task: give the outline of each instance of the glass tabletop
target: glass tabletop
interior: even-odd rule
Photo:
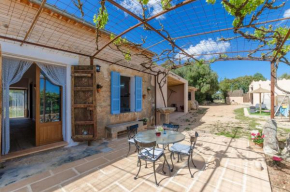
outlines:
[[[156,136],[156,131],[154,130],[147,130],[149,131],[141,132],[137,133],[137,134],[135,137],[135,138],[138,142],[147,143],[154,142],[155,140],[157,144],[161,144],[165,145],[182,141],[185,139],[185,135],[184,135],[181,133],[174,131],[168,130],[167,129],[165,135],[162,131],[160,136]]]

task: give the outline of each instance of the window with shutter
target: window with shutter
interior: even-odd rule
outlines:
[[[140,77],[136,76],[135,79],[135,106],[136,112],[138,112],[142,111],[142,77]]]
[[[111,74],[111,114],[119,114],[120,112],[120,73],[112,71]]]

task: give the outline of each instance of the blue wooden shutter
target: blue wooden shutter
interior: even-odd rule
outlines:
[[[111,74],[111,114],[119,114],[120,112],[120,73],[112,71]]]
[[[137,112],[142,111],[142,77],[135,76],[135,108]]]

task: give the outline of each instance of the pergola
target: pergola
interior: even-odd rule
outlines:
[[[233,18],[227,13],[220,3],[212,5],[200,0],[175,0],[170,8],[162,10],[156,1],[152,0],[145,11],[138,5],[138,1],[122,0],[107,0],[98,2],[93,0],[11,0],[6,7],[8,0],[2,0],[0,4],[0,40],[27,46],[34,46],[55,52],[81,57],[93,64],[95,60],[155,75],[157,74],[141,67],[138,58],[138,53],[149,56],[157,65],[170,58],[178,63],[177,67],[184,66],[188,60],[196,60],[200,59],[209,60],[215,58],[215,61],[238,60],[267,61],[271,63],[271,118],[274,118],[275,65],[276,59],[279,53],[289,36],[289,31],[280,47],[275,50],[269,46],[259,49],[260,43],[256,41],[249,41],[234,33],[234,28],[232,24]],[[290,15],[284,13],[289,7],[288,1],[279,11],[273,10],[266,10],[260,15],[258,20],[250,25],[245,25],[241,28],[245,31],[253,32],[252,26],[258,27],[268,25],[281,25],[289,26]],[[105,29],[100,31],[102,37],[96,44],[96,37],[91,35],[98,31],[92,21],[101,6],[100,2],[104,2],[110,17]],[[126,38],[130,42],[125,48],[132,49],[137,54],[133,55],[130,61],[126,61],[121,53],[117,51],[114,43],[119,37]],[[174,50],[165,57],[158,57],[163,51],[169,49]],[[262,53],[267,53],[276,51],[271,57],[261,57]],[[222,38],[233,38],[229,41],[221,41]],[[66,21],[67,25],[59,25],[62,20]],[[284,1],[278,0],[276,4],[280,5]],[[225,53],[227,57],[219,57]],[[110,38],[111,32],[115,37]],[[253,14],[258,13],[257,9]]]

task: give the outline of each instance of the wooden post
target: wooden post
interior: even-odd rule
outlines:
[[[90,57],[90,65],[93,65],[94,63],[94,57]]]
[[[2,89],[3,91],[2,86],[2,54],[1,43],[0,46],[0,164],[1,162],[2,147],[1,143],[2,135],[2,96],[3,94]]]
[[[259,93],[259,103],[260,107],[259,105],[260,109],[259,107],[260,111],[260,115],[261,113],[261,104],[262,106],[261,101],[261,93]]]
[[[271,63],[271,119],[274,119],[275,109],[274,100],[275,102],[275,73],[276,75],[275,70],[275,63],[273,60]]]
[[[154,79],[155,93],[154,92],[155,96],[155,111],[154,109],[155,113],[155,125],[157,125],[157,114],[156,110],[157,106],[156,107],[157,103],[157,87],[156,83],[157,79],[155,74],[154,77]]]

